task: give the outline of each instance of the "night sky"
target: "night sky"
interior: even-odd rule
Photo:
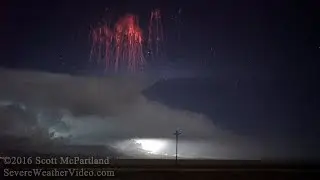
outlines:
[[[54,71],[67,71],[73,66],[83,69],[89,67],[88,59],[90,47],[88,36],[90,26],[97,24],[107,17],[114,20],[127,13],[137,14],[140,18],[140,24],[146,33],[148,20],[150,11],[155,8],[160,8],[163,13],[163,23],[165,34],[167,39],[166,46],[169,62],[180,58],[184,61],[191,61],[198,62],[204,60],[216,66],[222,64],[232,66],[262,66],[282,74],[284,70],[296,73],[295,67],[308,66],[303,68],[315,67],[309,64],[314,63],[319,57],[319,19],[316,15],[319,5],[316,1],[293,2],[289,1],[204,1],[193,2],[177,1],[164,2],[158,1],[91,1],[71,2],[57,1],[49,3],[42,1],[3,1],[1,22],[2,36],[2,52],[1,65],[10,67],[33,68]],[[181,32],[181,40],[179,43],[176,31]],[[61,67],[61,61],[65,63],[65,67]],[[211,47],[214,51],[212,54]]]
[[[109,1],[105,0],[75,1],[6,1],[1,1],[1,30],[0,67],[30,69],[53,72],[67,73],[100,70],[89,62],[89,54],[90,48],[89,33],[90,27],[100,22],[107,17],[114,21],[127,13],[139,15],[141,28],[146,33],[150,11],[155,8],[160,8],[163,14],[163,25],[166,38],[165,46],[168,57],[162,61],[192,70],[196,67],[201,66],[212,73],[210,79],[202,80],[192,79],[176,82],[158,83],[145,94],[151,98],[177,108],[187,109],[203,113],[214,119],[220,119],[216,123],[235,129],[242,133],[258,133],[264,130],[270,133],[272,128],[276,131],[280,131],[270,125],[278,122],[279,127],[288,129],[290,135],[294,134],[299,136],[308,132],[310,137],[315,135],[315,129],[309,129],[317,127],[319,116],[317,112],[319,103],[317,70],[320,58],[320,15],[320,1],[281,1],[231,0],[167,1]],[[256,127],[255,131],[246,130],[242,127]],[[181,35],[181,40],[177,35],[178,31]],[[262,122],[255,122],[258,117]]]

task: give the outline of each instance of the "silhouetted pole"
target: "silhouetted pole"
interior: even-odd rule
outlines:
[[[174,134],[176,137],[176,158],[175,162],[177,165],[178,161],[178,137],[181,133],[181,130],[176,130]]]

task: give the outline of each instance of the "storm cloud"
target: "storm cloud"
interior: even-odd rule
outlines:
[[[11,109],[9,114],[8,109],[0,111],[1,121],[1,126],[6,125],[11,131],[20,133],[23,131],[18,130],[18,124],[23,124],[24,127],[41,127],[47,130],[54,128],[61,133],[69,134],[73,140],[83,143],[106,143],[110,140],[115,139],[146,138],[172,138],[175,129],[180,128],[184,131],[183,138],[188,139],[196,139],[209,140],[227,147],[246,146],[250,143],[247,139],[216,127],[210,119],[203,115],[183,110],[172,109],[164,105],[157,102],[150,101],[143,96],[141,92],[151,84],[149,79],[142,75],[128,76],[100,77],[89,77],[75,76],[63,74],[56,74],[44,72],[18,71],[0,69],[0,101],[4,104],[21,104],[21,108]],[[54,121],[53,114],[60,121],[65,124],[65,128],[58,127],[59,122],[51,123]],[[31,120],[27,120],[27,114],[29,114]],[[27,108],[22,113],[22,106]],[[3,105],[2,109],[9,107]],[[15,115],[23,113],[25,114],[19,116]]]

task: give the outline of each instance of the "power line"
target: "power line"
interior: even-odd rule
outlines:
[[[178,138],[180,134],[181,136],[182,132],[182,131],[178,129],[177,129],[174,134],[176,137],[176,158],[175,162],[177,166],[178,160]]]

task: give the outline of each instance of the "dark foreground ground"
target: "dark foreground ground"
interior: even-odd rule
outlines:
[[[41,178],[48,176],[58,179],[62,179],[68,177],[88,177],[86,178],[99,177],[105,179],[144,179],[148,180],[177,179],[190,179],[194,180],[201,179],[285,179],[319,179],[320,175],[320,169],[317,162],[291,161],[273,161],[269,160],[261,161],[242,161],[220,160],[179,160],[177,165],[175,160],[167,160],[155,159],[151,160],[141,159],[121,159],[109,158],[109,164],[99,165],[85,164],[61,164],[60,157],[68,157],[63,155],[37,154],[32,154],[2,153],[1,170],[1,178],[11,176],[29,176],[28,171],[34,172],[30,176]],[[54,158],[58,159],[57,163],[49,163],[45,165],[41,165],[37,164],[36,158],[47,159]],[[87,156],[67,156],[72,158],[79,157],[82,159],[91,158]],[[35,172],[41,172],[41,175],[36,175]],[[94,159],[104,158],[95,156]],[[10,157],[11,164],[7,163]],[[61,175],[62,171],[67,173]],[[70,172],[74,172],[73,176]],[[20,157],[20,164],[18,160]],[[14,160],[16,164],[13,164]]]

